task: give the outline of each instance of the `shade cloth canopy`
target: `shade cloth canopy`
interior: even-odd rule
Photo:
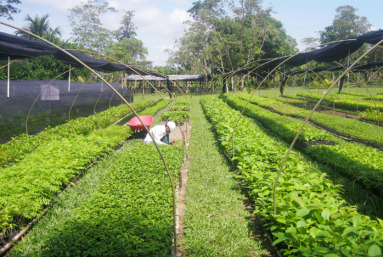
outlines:
[[[54,60],[70,64],[75,67],[84,67],[82,64],[61,50],[45,42],[38,41],[20,37],[1,32],[0,33],[0,60],[5,60],[9,57],[12,59],[21,59],[45,56],[53,56]],[[141,74],[145,75],[150,74],[155,74],[152,72],[142,70],[130,65],[128,67],[119,63],[106,61],[80,53],[74,50],[65,50],[93,69],[103,72],[109,72],[122,71],[133,74]]]

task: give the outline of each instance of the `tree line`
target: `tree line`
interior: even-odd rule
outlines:
[[[137,39],[136,26],[133,21],[134,10],[125,11],[118,30],[112,31],[104,27],[100,19],[100,15],[112,15],[117,11],[104,0],[89,0],[69,10],[69,18],[72,31],[70,40],[62,40],[60,27],[53,28],[49,27],[49,13],[41,17],[36,15],[33,19],[29,14],[25,19],[27,26],[24,28],[58,45],[73,49],[78,49],[94,51],[109,56],[122,62],[137,65],[143,69],[149,69],[168,74],[208,74],[218,76],[228,72],[257,65],[261,60],[283,56],[293,55],[298,52],[296,40],[287,34],[281,22],[272,17],[273,9],[269,7],[264,7],[261,0],[197,0],[188,11],[191,19],[185,23],[187,27],[183,36],[175,40],[176,48],[166,50],[170,56],[165,67],[152,67],[152,63],[146,60],[148,51],[141,40]],[[369,31],[371,26],[366,17],[357,16],[357,9],[349,5],[339,7],[335,10],[336,14],[332,23],[319,32],[317,38],[311,37],[302,40],[307,49],[314,49],[318,45],[358,36]],[[12,72],[13,79],[47,79],[68,69],[67,65],[48,60],[32,59],[20,61],[13,65]],[[0,0],[0,16],[11,18],[13,14],[19,11],[15,6],[21,2],[17,0]],[[228,82],[233,90],[246,87],[258,78],[243,75],[234,77]],[[364,58],[364,62],[382,60],[383,54],[382,47],[378,47]],[[350,60],[344,59],[339,62],[343,64],[355,60],[370,47],[366,45],[350,56]],[[74,78],[92,78],[91,74],[86,69],[79,69],[74,72]],[[312,62],[292,69],[301,69],[325,65],[336,65]],[[115,81],[124,77],[122,73],[107,74],[108,79]],[[3,69],[0,73],[0,79],[4,79],[6,75]],[[28,34],[17,32],[19,36],[30,38]],[[5,1],[6,5],[1,4]]]
[[[150,67],[152,63],[146,60],[148,54],[148,50],[141,40],[137,39],[136,27],[133,21],[134,15],[134,11],[125,11],[118,29],[114,31],[109,30],[104,27],[100,19],[101,15],[106,14],[110,15],[116,12],[115,8],[109,6],[109,2],[102,0],[89,0],[71,9],[68,17],[72,30],[70,39],[66,40],[61,38],[62,32],[60,27],[55,28],[51,28],[49,22],[50,15],[46,14],[41,17],[37,15],[32,17],[28,14],[24,20],[27,24],[23,29],[33,33],[57,45],[71,49],[86,50],[81,52],[102,59],[104,58],[99,55],[94,55],[85,51],[96,52],[118,60],[124,63],[136,65],[142,67]],[[45,58],[34,58],[32,59],[20,60],[12,65],[11,79],[18,80],[35,80],[50,79],[68,70],[68,65]],[[3,0],[0,0],[0,16],[13,19],[11,15],[20,11],[13,5],[21,3],[20,1],[12,0],[7,0],[8,5],[1,5]],[[86,80],[96,78],[86,69],[77,69],[72,72],[72,78],[75,80]],[[120,72],[105,75],[107,79],[114,81],[118,78],[121,79],[123,74]],[[22,37],[37,40],[37,39],[29,34],[22,31],[16,31],[15,34]],[[6,79],[6,69],[0,70],[0,79]],[[59,78],[62,79],[68,79],[68,72]],[[3,60],[0,64],[2,66],[7,63]],[[112,59],[104,59],[110,61]]]

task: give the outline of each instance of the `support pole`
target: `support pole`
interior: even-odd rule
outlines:
[[[172,91],[172,87],[171,87],[169,79],[167,77],[166,83],[167,81],[167,86],[169,93],[169,97],[172,98],[172,93],[171,93]]]
[[[304,81],[303,86],[306,86],[306,82],[307,70],[307,64],[308,66],[307,61],[307,57],[306,59],[305,72],[304,77]]]
[[[348,69],[350,61],[350,50],[349,48],[348,58],[347,65],[347,69]],[[347,72],[347,83],[349,83],[350,74],[351,73]],[[340,90],[339,91],[340,93]]]
[[[10,56],[8,56],[8,60],[7,73],[7,100],[9,99],[10,95]]]
[[[69,69],[68,84],[68,92],[70,92],[71,88],[71,64],[69,64]]]

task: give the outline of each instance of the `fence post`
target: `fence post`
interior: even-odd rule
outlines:
[[[69,64],[69,69],[68,84],[68,92],[70,92],[71,88],[71,64]]]
[[[10,93],[10,56],[8,56],[8,60],[7,75],[7,100],[9,99]]]

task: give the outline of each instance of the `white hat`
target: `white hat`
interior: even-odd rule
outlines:
[[[166,124],[168,127],[171,133],[174,133],[175,132],[176,124],[172,121],[168,121]]]

